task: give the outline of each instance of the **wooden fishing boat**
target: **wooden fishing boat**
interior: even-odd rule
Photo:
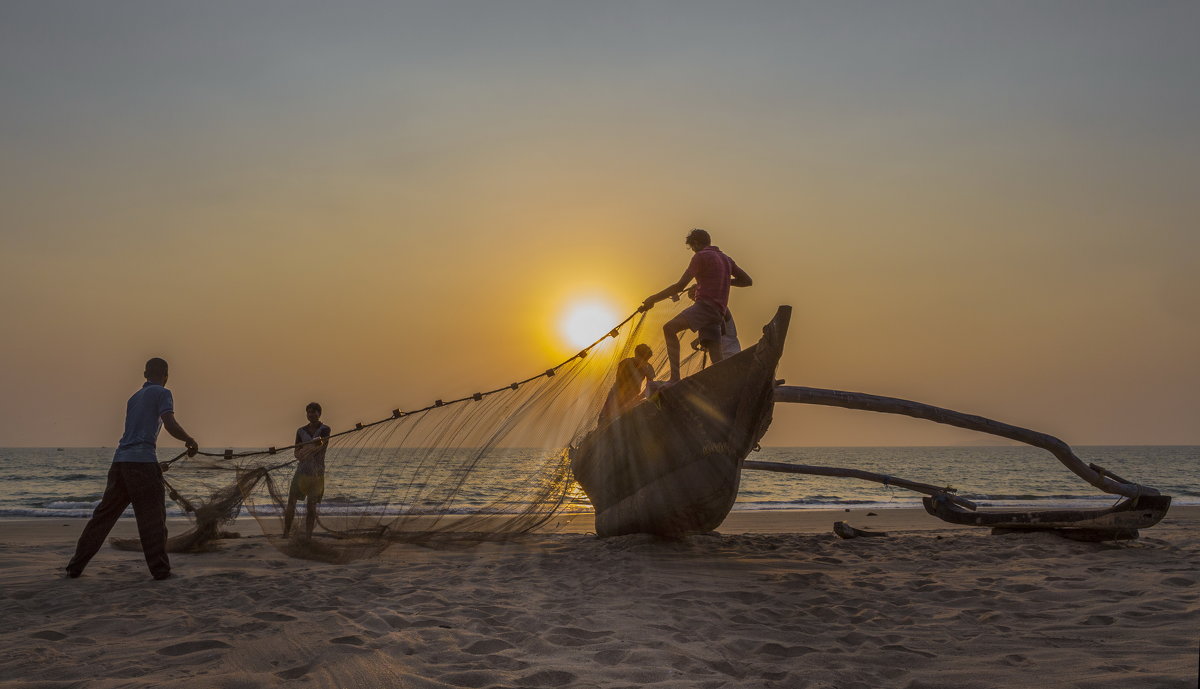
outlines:
[[[773,410],[776,367],[784,345],[792,308],[781,305],[772,321],[763,328],[763,338],[756,344],[661,391],[592,432],[570,451],[572,471],[596,510],[596,531],[601,537],[643,532],[669,537],[714,530],[730,511],[738,493],[743,462],[767,431]]]
[[[1171,498],[1148,486],[1138,484],[1097,465],[1084,463],[1064,441],[1049,435],[982,417],[908,400],[853,392],[784,385],[774,377],[786,334],[791,307],[783,306],[767,326],[759,343],[663,391],[592,432],[571,453],[572,469],[596,510],[596,532],[602,536],[647,532],[672,537],[715,529],[733,507],[743,469],[839,477],[873,481],[926,494],[924,505],[930,514],[951,523],[992,528],[997,531],[1052,530],[1079,541],[1136,538],[1139,529],[1156,525],[1169,510]],[[1007,438],[1047,450],[1074,473],[1103,492],[1128,498],[1108,509],[1008,510],[979,510],[974,503],[955,494],[954,489],[861,470],[745,460],[770,426],[774,402],[821,405],[908,416]]]
[[[990,527],[1009,531],[1024,530],[1082,529],[1099,536],[1105,533],[1136,536],[1136,530],[1153,526],[1165,517],[1173,498],[1163,495],[1143,495],[1137,497],[1127,498],[1108,508],[1023,511],[1018,510],[974,511],[966,510],[936,496],[923,498],[923,504],[929,513],[947,522],[965,525]]]

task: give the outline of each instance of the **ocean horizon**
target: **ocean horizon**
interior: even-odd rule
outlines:
[[[957,489],[958,494],[985,507],[1099,507],[1116,502],[1118,496],[1102,493],[1072,473],[1051,454],[1022,444],[1020,445],[765,447],[749,456],[749,460],[853,468]],[[88,518],[101,497],[113,449],[109,447],[66,447],[0,448],[0,518]],[[920,506],[921,494],[862,480],[745,470],[734,510],[883,509]],[[1120,475],[1174,497],[1174,505],[1200,505],[1200,445],[1131,445],[1127,446],[1074,446],[1082,461],[1096,463]],[[351,458],[340,466],[335,447],[326,461],[331,480],[322,506],[327,514],[350,513],[380,506],[355,487],[374,485],[379,469]],[[465,493],[450,511],[465,514],[483,507],[504,493],[502,482]],[[533,462],[535,451],[505,450],[494,461],[507,463],[497,475],[511,475],[527,457]],[[566,505],[566,511],[590,511],[585,500]],[[160,460],[178,455],[178,447],[160,448]],[[412,512],[411,505],[388,505],[384,512]],[[168,515],[178,517],[184,514],[177,506],[168,502]]]

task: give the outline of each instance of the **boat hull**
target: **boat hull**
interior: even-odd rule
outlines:
[[[784,344],[791,310],[784,305],[764,330],[763,338],[756,344],[656,394],[585,437],[571,452],[572,471],[596,509],[596,533],[602,537],[644,532],[669,537],[714,530],[730,511],[738,493],[742,463],[765,433],[771,421],[776,366]]]

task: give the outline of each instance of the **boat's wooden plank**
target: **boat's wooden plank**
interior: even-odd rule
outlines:
[[[923,504],[929,513],[948,522],[967,525],[1009,528],[1082,528],[1108,530],[1132,530],[1149,527],[1158,523],[1168,511],[1171,500],[1170,496],[1143,496],[1136,499],[1124,500],[1111,508],[1028,511],[984,511],[968,512],[935,497],[923,498]]]

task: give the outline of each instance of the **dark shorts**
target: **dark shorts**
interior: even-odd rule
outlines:
[[[719,340],[724,333],[725,309],[714,302],[703,300],[699,300],[679,314],[686,319],[690,329],[697,332],[702,342],[711,342]]]
[[[299,497],[303,497],[313,501],[319,501],[323,498],[324,486],[324,481],[323,476],[296,473],[293,477],[290,489],[291,494]]]

